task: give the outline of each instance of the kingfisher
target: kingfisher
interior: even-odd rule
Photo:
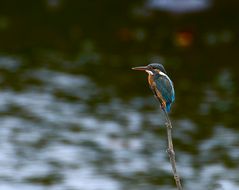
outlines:
[[[169,77],[168,76],[162,64],[158,63],[152,63],[146,66],[141,66],[132,68],[133,70],[146,71],[148,74],[148,82],[151,89],[156,99],[159,100],[161,107],[166,113],[169,113],[170,112],[171,104],[174,102],[175,98],[175,93],[173,83]]]

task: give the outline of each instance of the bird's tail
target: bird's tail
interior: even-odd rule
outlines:
[[[167,103],[166,106],[166,112],[169,113],[170,112],[171,104],[172,103]]]

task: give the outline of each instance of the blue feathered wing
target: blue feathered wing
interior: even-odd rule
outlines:
[[[157,75],[154,76],[154,78],[156,85],[157,90],[159,91],[162,96],[162,97],[166,103],[166,111],[169,112],[172,103],[175,99],[175,94],[173,84],[169,77],[162,75],[157,74]]]

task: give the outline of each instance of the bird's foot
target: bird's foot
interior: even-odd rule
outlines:
[[[168,148],[166,152],[168,153],[169,157],[171,157],[171,158],[175,156],[175,153],[173,149],[169,148]]]
[[[166,122],[165,124],[167,128],[168,128],[172,129],[172,126],[170,122]]]

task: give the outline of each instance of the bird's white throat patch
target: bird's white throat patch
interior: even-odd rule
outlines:
[[[145,70],[148,74],[153,75],[153,72],[149,70]]]

